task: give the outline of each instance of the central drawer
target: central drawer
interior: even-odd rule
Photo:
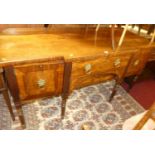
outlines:
[[[113,76],[109,74],[114,73],[121,77],[131,57],[131,53],[129,54],[116,54],[112,53],[107,56],[103,55],[99,55],[94,57],[85,58],[73,59],[72,62],[72,68],[71,77],[70,90],[76,89],[94,84],[95,84],[108,80],[112,79]]]

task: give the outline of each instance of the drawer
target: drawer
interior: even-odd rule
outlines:
[[[143,70],[145,66],[145,65],[147,62],[149,58],[151,50],[150,48],[142,48],[144,49],[140,49],[136,51],[134,51],[134,56],[131,62],[130,66],[128,70],[127,76],[133,75],[137,75],[141,73]]]
[[[72,70],[71,77],[70,90],[76,89],[90,85],[99,83],[107,80],[112,78],[112,76],[110,76],[110,73],[116,73],[120,76],[122,75],[124,71],[131,56],[131,54],[118,54],[112,53],[108,56],[100,55],[100,56],[85,58],[80,59],[76,60],[72,60]]]
[[[152,48],[149,56],[149,61],[155,61],[155,48]]]
[[[21,100],[27,100],[32,99],[49,96],[55,95],[59,95],[62,91],[63,76],[64,68],[64,63],[53,64],[53,63],[48,62],[46,63],[39,63],[24,65],[15,66],[14,69],[14,71],[16,78],[19,90],[20,101]]]
[[[151,55],[149,59],[149,61],[154,61],[155,59],[155,52],[151,53]]]
[[[132,59],[131,63],[128,69],[127,75],[125,76],[135,75],[139,72],[140,66],[141,66],[143,62],[143,58],[140,56],[142,55],[140,51],[136,50],[138,51],[134,51],[134,55]]]

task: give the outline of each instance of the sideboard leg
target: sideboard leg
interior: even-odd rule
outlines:
[[[139,77],[139,75],[134,75],[136,76],[127,77],[123,80],[128,84],[128,87],[126,91],[129,92],[132,88]]]
[[[61,113],[61,119],[64,119],[66,107],[66,104],[67,98],[62,98],[62,102]]]
[[[10,92],[13,98],[14,103],[16,108],[19,119],[19,120],[21,124],[22,129],[25,129],[26,127],[25,121],[22,109],[22,106],[20,102],[19,90],[17,81],[13,66],[8,66],[4,68],[5,74],[6,79],[9,87]]]
[[[66,102],[70,93],[70,82],[71,76],[72,66],[72,62],[67,62],[65,63],[64,74],[63,86],[62,95],[62,101],[61,114],[61,118],[64,119],[66,107]]]
[[[15,103],[16,108],[19,119],[19,120],[21,124],[22,129],[25,129],[26,127],[25,119],[24,116],[22,108],[23,107],[19,104],[21,103]]]
[[[132,75],[131,77],[127,77],[124,79],[125,83],[127,83],[128,86],[126,91],[129,92],[129,91],[132,87],[132,82],[134,77]]]
[[[66,104],[68,97],[68,95],[64,95],[66,96],[62,96],[62,102],[61,115],[61,119],[64,119],[66,110]]]
[[[137,76],[134,76],[130,82],[128,83],[128,87],[127,92],[129,92],[133,87],[139,77],[139,75],[135,75]]]
[[[114,86],[111,94],[108,101],[111,102],[113,98],[116,93],[117,85],[117,81]]]
[[[3,94],[3,96],[6,101],[7,106],[11,116],[12,120],[15,121],[15,116],[13,112],[13,110],[11,104],[11,103],[8,92],[7,90],[6,90],[2,92]]]
[[[1,67],[0,70],[0,92],[2,93],[5,100],[6,106],[7,106],[10,113],[10,115],[13,121],[15,121],[15,117],[13,111],[10,99],[7,86],[4,76],[4,71]]]

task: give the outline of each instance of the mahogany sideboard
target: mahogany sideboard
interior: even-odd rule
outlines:
[[[116,52],[112,49],[110,40],[108,39],[109,35],[109,28],[106,31],[98,34],[98,38],[96,43],[94,46],[94,33],[88,33],[86,37],[79,33],[61,33],[38,34],[28,35],[0,35],[0,67],[4,69],[5,77],[9,89],[14,101],[22,126],[25,127],[25,122],[22,111],[22,106],[30,100],[41,98],[62,95],[62,118],[64,117],[67,98],[72,91],[83,87],[95,84],[111,79],[116,75],[121,80],[125,77],[132,75],[140,75],[147,61],[151,51],[154,50],[154,46],[149,46],[149,41],[145,39],[128,32],[127,33],[125,40],[121,48]],[[118,43],[118,39],[122,33],[119,29],[116,33],[115,41]]]

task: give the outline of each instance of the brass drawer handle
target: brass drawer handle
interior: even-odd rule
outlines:
[[[120,67],[121,62],[120,58],[117,58],[114,62],[115,67]]]
[[[39,88],[43,88],[45,86],[46,82],[44,79],[39,79],[37,82],[37,84]]]
[[[137,66],[139,64],[140,60],[137,59],[134,63],[134,66]]]
[[[103,52],[106,57],[109,56],[109,51],[105,51]]]
[[[86,74],[90,74],[91,73],[92,65],[90,64],[86,64],[84,67]]]

